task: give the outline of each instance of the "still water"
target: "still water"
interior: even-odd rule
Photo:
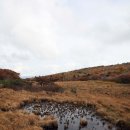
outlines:
[[[29,112],[34,112],[38,111],[40,117],[43,118],[47,115],[47,114],[52,115],[58,120],[58,130],[116,130],[116,128],[111,124],[110,124],[94,114],[91,110],[84,106],[80,106],[67,103],[60,104],[60,103],[53,102],[49,102],[45,101],[46,102],[38,103],[40,104],[34,103],[26,105],[24,109]],[[80,126],[80,122],[81,118],[87,121],[87,125],[83,127]],[[66,125],[67,123],[67,128],[65,127]]]

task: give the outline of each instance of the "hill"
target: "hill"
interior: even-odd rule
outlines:
[[[86,68],[81,69],[67,72],[61,73],[50,75],[45,76],[41,76],[33,78],[33,80],[43,83],[59,81],[80,81],[95,80],[112,81],[122,83],[130,83],[130,63],[124,63],[122,64],[113,65],[107,66],[102,66]]]
[[[0,69],[0,80],[6,80],[19,79],[20,77],[19,78],[19,73],[13,71],[8,69]]]
[[[43,130],[44,125],[48,124],[48,120],[44,120],[37,115],[41,106],[44,101],[50,102],[51,100],[55,104],[56,102],[61,104],[68,103],[74,104],[82,107],[86,106],[91,109],[94,114],[103,121],[107,121],[110,125],[110,129],[112,124],[121,130],[129,130],[130,128],[130,68],[130,63],[126,63],[122,64],[107,66],[102,66],[87,68],[51,75],[38,77],[27,79],[21,79],[18,73],[10,70],[0,69],[0,126],[0,130],[34,130],[32,129],[39,130]],[[34,113],[29,114],[24,108],[29,105],[37,102],[38,107]]]

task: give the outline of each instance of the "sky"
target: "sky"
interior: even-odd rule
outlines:
[[[56,73],[88,67],[94,66],[115,64],[127,62],[130,62],[130,0],[64,0],[0,0],[0,68],[11,69],[20,73],[22,77],[26,76],[27,77],[33,76],[46,75]]]

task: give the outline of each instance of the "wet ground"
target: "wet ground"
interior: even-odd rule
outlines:
[[[94,114],[91,110],[84,106],[79,106],[71,104],[66,103],[62,104],[61,104],[54,102],[46,102],[48,101],[39,104],[35,103],[34,103],[27,105],[26,105],[24,109],[28,111],[28,112],[32,112],[38,115],[42,118],[43,118],[47,115],[52,115],[56,117],[58,121],[58,130],[116,130],[116,128],[111,124],[110,124],[104,120],[103,120],[99,117]],[[81,119],[84,121],[87,121],[87,125],[83,126],[80,125]]]

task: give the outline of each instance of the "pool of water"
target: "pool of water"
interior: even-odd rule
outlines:
[[[53,102],[49,102],[45,101],[46,102],[38,103],[40,104],[34,103],[26,105],[24,109],[29,112],[34,112],[38,114],[41,118],[43,118],[47,115],[49,114],[54,116],[58,121],[58,129],[56,130],[116,130],[116,128],[111,124],[102,119],[94,114],[91,110],[84,106],[79,106],[67,103],[60,104],[60,103]],[[87,125],[83,127],[81,127],[80,122],[82,118],[85,121],[87,121]]]

